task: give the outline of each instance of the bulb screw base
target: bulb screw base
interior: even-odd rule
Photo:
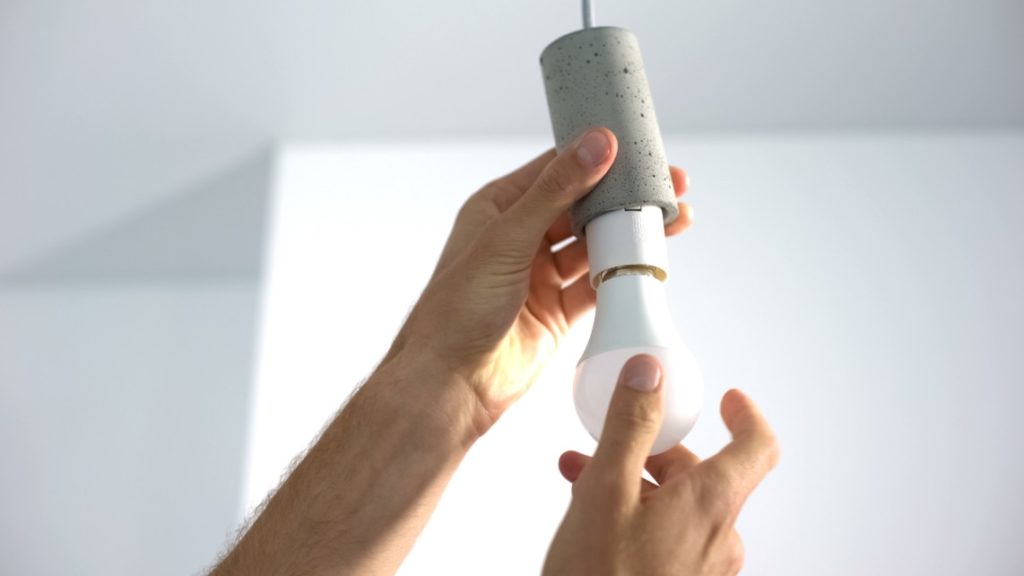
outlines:
[[[595,288],[610,277],[627,273],[647,273],[664,282],[668,277],[668,255],[661,208],[654,206],[645,206],[639,209],[628,209],[615,211],[600,215],[588,224],[586,237],[591,283]]]

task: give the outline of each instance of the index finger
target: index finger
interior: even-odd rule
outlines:
[[[605,475],[605,479],[623,486],[632,486],[641,475],[644,465],[661,427],[663,417],[661,376],[661,367],[656,358],[645,353],[629,358],[621,371],[608,407],[599,443],[588,470]]]
[[[555,148],[552,148],[547,150],[527,163],[501,178],[511,184],[520,191],[522,195],[536,180],[544,169],[556,156]]]
[[[734,439],[718,453],[700,465],[720,483],[716,488],[724,491],[741,504],[777,463],[779,458],[779,447],[773,431],[756,404],[739,390],[734,389],[726,392],[721,404],[722,418]]]

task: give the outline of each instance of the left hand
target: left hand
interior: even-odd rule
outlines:
[[[486,185],[464,203],[431,279],[388,355],[388,359],[407,351],[430,355],[473,391],[480,413],[473,415],[474,426],[481,434],[531,385],[574,322],[595,305],[596,294],[589,282],[586,242],[576,241],[552,253],[551,247],[572,236],[566,209],[596,186],[610,168],[617,153],[617,141],[612,131],[602,128],[590,130],[557,156],[552,149],[510,174]],[[665,229],[668,235],[678,234],[691,223],[692,213],[688,205],[680,203],[680,216]],[[680,168],[672,167],[670,171],[677,197],[685,193],[687,176]]]
[[[661,367],[653,357],[641,354],[625,363],[610,403],[601,437],[593,459],[576,452],[564,453],[558,464],[563,476],[572,483],[572,502],[550,548],[543,574],[599,576],[621,574],[711,576],[736,575],[743,566],[743,543],[734,525],[747,498],[779,460],[779,446],[773,431],[754,401],[738,390],[729,390],[721,400],[721,416],[734,439],[717,454],[703,461],[680,444],[654,456],[648,456],[664,417]],[[640,477],[645,468],[657,484]]]

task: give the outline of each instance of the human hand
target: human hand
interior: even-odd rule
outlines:
[[[512,173],[488,184],[464,203],[432,277],[385,360],[398,355],[407,347],[415,350],[417,355],[431,354],[473,391],[479,413],[473,420],[481,433],[512,403],[528,389],[573,323],[594,306],[596,295],[589,282],[586,242],[574,242],[552,253],[551,248],[572,236],[566,209],[594,187],[611,167],[618,148],[614,134],[606,129],[592,129],[556,157],[553,149]],[[668,236],[680,233],[690,224],[692,213],[688,205],[680,203],[680,216],[665,229]],[[670,171],[677,197],[685,193],[687,176],[680,168],[672,167]]]
[[[574,243],[552,254],[551,246],[571,236],[566,209],[604,177],[616,154],[616,143],[612,133],[601,128],[557,157],[550,151],[515,172],[486,186],[464,204],[431,281],[380,366],[347,402],[215,570],[213,574],[393,574],[423,528],[454,471],[474,441],[514,399],[523,393],[573,321],[595,303],[589,284],[585,243]],[[666,231],[678,234],[691,221],[689,207],[680,204],[680,216]],[[677,195],[685,191],[685,173],[674,167],[671,172]]]
[[[559,462],[560,471],[573,485],[573,501],[547,555],[543,574],[556,575],[718,575],[738,573],[743,563],[743,544],[733,525],[747,497],[778,461],[779,450],[773,432],[753,401],[738,390],[729,390],[722,399],[721,414],[734,439],[717,454],[704,462],[680,444],[664,453],[647,457],[662,421],[661,369],[654,357],[643,355],[632,358],[624,367],[610,405],[601,440],[592,459],[575,452],[564,453]],[[658,484],[639,477],[645,467]]]

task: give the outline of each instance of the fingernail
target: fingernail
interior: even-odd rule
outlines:
[[[576,152],[577,157],[581,164],[589,169],[593,169],[600,165],[607,157],[611,151],[611,143],[604,131],[598,130],[591,130],[582,137],[578,142]]]
[[[653,392],[658,386],[661,374],[661,369],[659,364],[652,357],[644,355],[635,357],[629,360],[624,368],[623,381],[625,385],[636,390],[644,392]]]

